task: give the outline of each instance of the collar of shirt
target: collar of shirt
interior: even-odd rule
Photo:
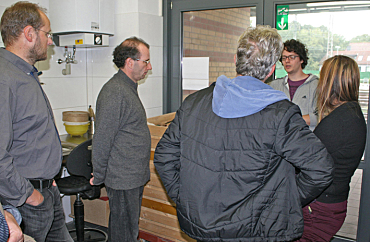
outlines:
[[[29,73],[27,74],[33,75],[31,76],[37,77],[43,74],[42,71],[38,71],[37,68],[33,66],[33,70]]]
[[[28,75],[29,75],[36,70],[36,72],[38,72],[36,68],[28,63],[24,60],[18,56],[13,53],[9,51],[4,48],[0,48],[0,57],[3,57],[16,66]],[[35,77],[37,76],[36,74]]]
[[[133,87],[136,91],[138,87],[138,83],[136,83],[129,78],[121,69],[119,69],[118,74],[124,82],[128,84],[128,85],[132,87]]]

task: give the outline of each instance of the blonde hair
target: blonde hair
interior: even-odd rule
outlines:
[[[358,102],[359,95],[360,75],[359,69],[357,63],[352,58],[341,55],[337,55],[325,60],[325,61],[320,72],[319,82],[317,88],[317,104],[319,119],[320,121],[337,107],[346,102],[353,101]]]

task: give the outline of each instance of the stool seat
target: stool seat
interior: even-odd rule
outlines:
[[[68,156],[66,162],[66,167],[70,176],[64,177],[56,180],[60,193],[67,195],[76,195],[76,199],[74,203],[74,212],[75,230],[71,230],[69,231],[73,239],[78,242],[97,241],[101,241],[106,242],[108,237],[104,231],[97,229],[89,228],[85,228],[84,223],[84,205],[81,199],[95,199],[100,197],[100,186],[94,186],[90,185],[90,181],[92,170],[91,153],[91,149],[87,148],[92,145],[92,140],[90,139],[75,147]]]
[[[85,177],[79,176],[70,176],[59,179],[57,183],[60,193],[68,195],[76,195],[77,193],[87,191],[92,189],[92,187],[89,182]]]

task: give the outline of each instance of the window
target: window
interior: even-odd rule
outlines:
[[[362,83],[364,78],[369,78],[370,74],[366,66],[370,63],[364,63],[364,55],[370,62],[370,42],[368,38],[363,38],[370,35],[370,30],[361,27],[348,20],[361,16],[365,17],[369,15],[369,3],[364,7],[363,2],[354,1],[349,3],[345,2],[327,2],[300,4],[289,4],[288,30],[278,30],[284,41],[290,39],[296,39],[305,44],[308,50],[309,58],[308,63],[304,70],[305,73],[310,73],[319,76],[321,66],[326,59],[335,55],[345,55],[357,60],[361,74],[360,78]],[[360,102],[365,118],[367,118],[367,114],[369,90],[369,86],[363,83],[360,87]],[[283,77],[287,74],[279,61],[276,66],[275,78]],[[309,12],[307,9],[311,7],[317,7],[321,7],[316,9],[311,8]]]

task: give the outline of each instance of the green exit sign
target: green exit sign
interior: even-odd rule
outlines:
[[[279,30],[288,30],[288,21],[289,9],[289,5],[280,5],[277,7],[276,22],[276,29]]]

